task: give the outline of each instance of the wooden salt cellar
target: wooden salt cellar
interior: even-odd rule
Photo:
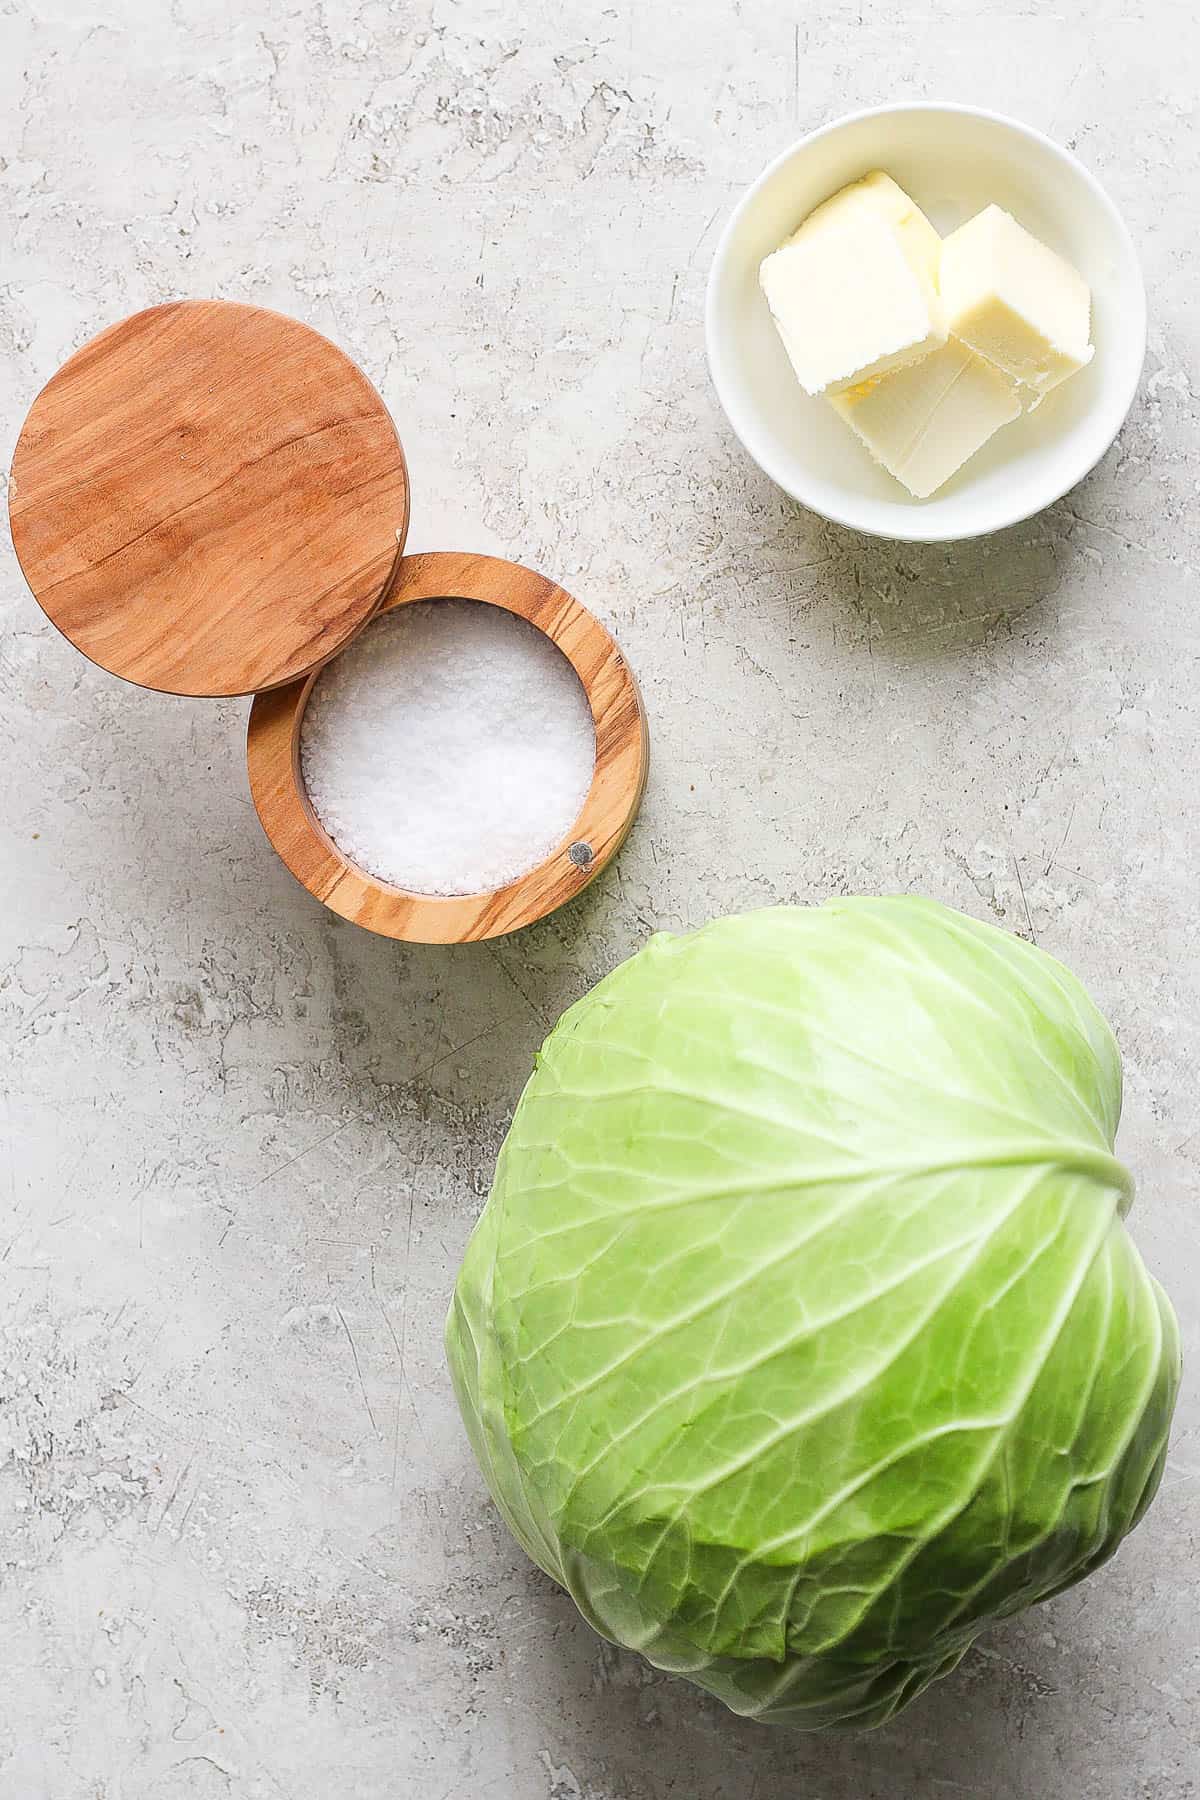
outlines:
[[[489,894],[446,897],[410,894],[364,873],[341,853],[316,819],[299,770],[302,715],[316,676],[255,697],[249,722],[248,763],[252,796],[266,833],[293,874],[330,909],[383,935],[427,943],[447,943],[496,937],[533,922],[577,894],[620,848],[634,817],[647,775],[648,739],[636,684],[616,644],[602,625],[562,588],[525,567],[493,557],[440,552],[401,558],[384,610],[421,600],[456,597],[496,604],[537,626],[566,654],[587,693],[596,732],[596,758],[592,784],[572,831],[548,859],[509,885]]]
[[[52,623],[91,660],[126,680],[161,691],[202,697],[253,694],[247,752],[252,795],[267,836],[288,868],[318,900],[340,915],[383,935],[414,942],[447,943],[498,936],[534,922],[578,893],[615,856],[636,814],[646,780],[649,736],[636,682],[610,634],[577,600],[539,573],[498,558],[448,553],[402,555],[409,522],[409,480],[402,447],[382,400],[368,379],[335,345],[299,322],[264,309],[227,302],[190,300],[152,308],[109,328],[71,357],[34,401],[14,453],[10,490],[11,535],[28,584]],[[587,694],[597,735],[593,783],[573,829],[550,857],[523,877],[494,893],[446,898],[411,894],[373,878],[346,859],[318,823],[303,786],[299,754],[301,720],[318,672],[381,610],[415,601],[455,597],[495,604],[532,622],[569,658]]]

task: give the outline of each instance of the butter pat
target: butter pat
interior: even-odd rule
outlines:
[[[1000,427],[1016,419],[1022,411],[1017,384],[964,344],[952,339],[917,363],[829,398],[836,411],[849,423],[875,459],[918,498],[926,498],[946,482]]]
[[[918,207],[888,175],[876,170],[820,205],[782,246],[764,259],[759,270],[761,287],[800,384],[809,395],[841,391],[921,358],[946,343],[946,328],[938,295],[939,237]]]
[[[948,329],[953,336],[1030,390],[1032,403],[1091,361],[1089,287],[1070,263],[1042,243],[999,207],[992,204],[945,239],[942,247],[940,285]]]

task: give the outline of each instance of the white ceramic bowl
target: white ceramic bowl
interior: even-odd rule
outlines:
[[[1086,475],[1113,441],[1133,401],[1145,355],[1146,311],[1144,288],[1133,243],[1113,203],[1078,160],[1035,130],[999,115],[951,104],[917,103],[877,108],[840,119],[803,139],[773,162],[740,200],[719,241],[707,287],[706,334],[711,374],[730,423],[750,455],[786,492],[828,519],[868,533],[909,541],[944,541],[979,535],[1021,521],[1059,498]],[[938,493],[923,502],[914,499],[880,467],[826,401],[805,395],[796,381],[758,285],[758,264],[825,198],[874,167],[885,170],[907,190],[944,234],[993,201],[1077,266],[1092,288],[1094,359],[1031,413],[1001,430]]]

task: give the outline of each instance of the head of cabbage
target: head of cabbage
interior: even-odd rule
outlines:
[[[984,1624],[1068,1588],[1102,1563],[1140,1519],[1159,1482],[1180,1367],[1175,1315],[1125,1230],[1133,1184],[1112,1150],[1122,1100],[1120,1058],[1108,1026],[1076,979],[1039,949],[931,902],[900,898],[774,909],[720,920],[686,937],[658,936],[562,1017],[522,1097],[458,1280],[446,1333],[451,1371],[467,1430],[492,1495],[518,1540],[602,1635],[711,1690],[738,1713],[807,1728],[878,1725],[957,1663]]]

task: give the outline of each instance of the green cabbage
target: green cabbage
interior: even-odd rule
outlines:
[[[805,1727],[878,1725],[956,1663],[984,1624],[1071,1586],[1109,1557],[1149,1504],[1160,1477],[1179,1372],[1178,1326],[1125,1229],[1132,1179],[1112,1153],[1122,1094],[1119,1055],[1107,1025],[1075,978],[1039,949],[930,902],[885,898],[724,918],[687,937],[657,937],[565,1014],[543,1048],[501,1154],[492,1194],[466,1253],[446,1330],[451,1371],[471,1442],[495,1500],[527,1554],[567,1590],[598,1632],[712,1691],[737,1712]]]

